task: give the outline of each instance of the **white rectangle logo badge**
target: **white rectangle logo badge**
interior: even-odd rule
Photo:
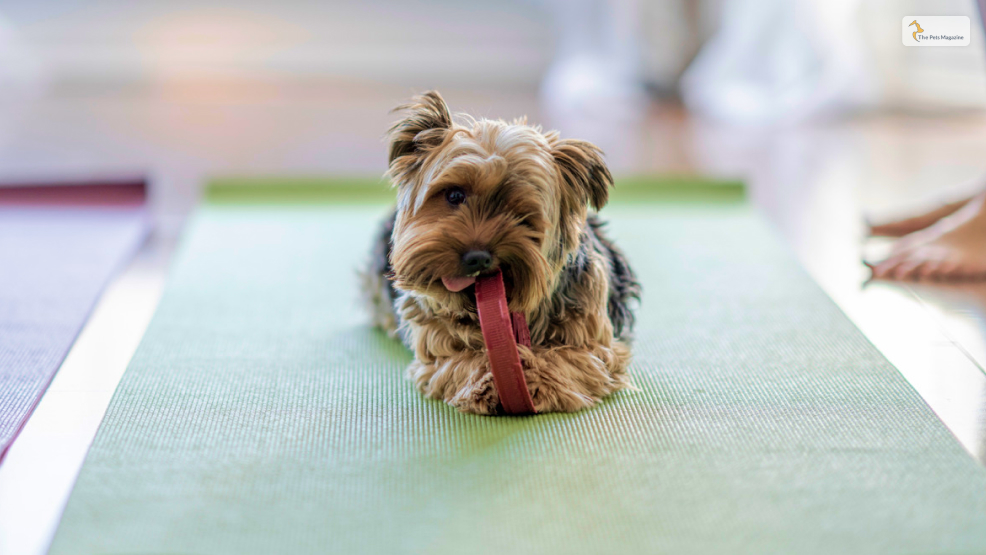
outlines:
[[[968,46],[970,42],[971,25],[969,16],[918,16],[905,16],[902,20],[902,43],[906,46]]]

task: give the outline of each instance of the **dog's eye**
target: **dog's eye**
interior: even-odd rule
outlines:
[[[466,193],[461,187],[451,187],[445,190],[445,198],[448,203],[453,206],[458,206],[465,202],[466,198]]]

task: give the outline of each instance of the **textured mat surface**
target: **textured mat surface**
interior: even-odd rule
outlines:
[[[969,553],[986,551],[986,472],[970,458],[910,387],[826,297],[758,219],[735,205],[622,206],[603,211],[642,278],[645,290],[632,373],[640,391],[620,393],[593,411],[514,418],[472,417],[420,397],[402,375],[410,354],[369,327],[357,301],[355,269],[365,257],[381,208],[210,206],[200,211],[188,232],[160,307],[110,406],[73,492],[51,550],[52,554],[485,553]]]
[[[0,459],[5,452],[56,372],[107,281],[128,259],[146,235],[146,222],[142,209],[56,208],[0,207]]]

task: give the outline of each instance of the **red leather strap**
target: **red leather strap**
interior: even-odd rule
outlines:
[[[530,348],[532,344],[531,341],[529,329],[523,313],[517,312],[511,312],[510,315],[515,339],[518,344]]]
[[[506,414],[532,414],[536,412],[525,378],[517,347],[518,339],[530,346],[529,331],[523,314],[509,312],[501,272],[477,278],[475,289],[478,314],[495,384],[501,404]]]

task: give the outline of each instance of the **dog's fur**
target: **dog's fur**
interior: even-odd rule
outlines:
[[[497,414],[500,410],[471,289],[453,293],[443,285],[442,277],[463,275],[460,265],[462,253],[472,249],[487,249],[504,277],[510,310],[522,312],[528,321],[533,348],[518,347],[537,412],[574,411],[594,405],[605,396],[628,385],[629,339],[634,319],[630,303],[639,298],[640,287],[624,255],[602,234],[602,224],[588,209],[600,209],[607,201],[612,179],[599,150],[588,142],[560,139],[556,132],[545,133],[521,120],[511,123],[458,116],[462,123],[454,121],[445,102],[437,92],[429,92],[398,108],[407,115],[390,129],[389,176],[398,193],[397,209],[384,225],[376,243],[371,266],[364,275],[364,287],[371,304],[376,325],[403,340],[416,356],[407,373],[421,392],[470,413]],[[452,186],[464,189],[468,199],[458,207],[446,201],[445,190]]]

